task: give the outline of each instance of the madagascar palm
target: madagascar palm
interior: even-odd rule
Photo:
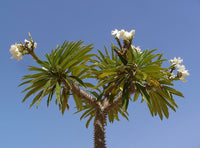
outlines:
[[[172,64],[169,68],[165,68],[161,65],[167,60],[162,58],[162,54],[154,53],[157,50],[146,50],[140,53],[132,44],[133,35],[130,39],[124,41],[122,47],[120,40],[116,37],[119,48],[113,44],[111,45],[111,56],[105,46],[105,54],[98,50],[99,55],[88,53],[93,49],[92,45],[84,46],[82,41],[74,42],[64,42],[62,46],[59,46],[52,50],[50,54],[45,54],[46,60],[41,60],[34,52],[34,42],[30,36],[31,41],[26,43],[25,45],[21,44],[19,51],[24,54],[31,54],[39,65],[39,67],[29,66],[29,70],[33,72],[33,74],[23,76],[23,81],[19,86],[27,84],[29,85],[21,92],[26,92],[23,102],[31,96],[31,95],[36,94],[30,106],[31,108],[35,103],[37,108],[42,100],[46,95],[47,99],[47,107],[55,95],[55,102],[58,106],[63,115],[65,111],[69,109],[68,98],[72,95],[75,102],[77,111],[76,113],[83,112],[83,113],[80,119],[87,118],[86,128],[94,118],[94,148],[105,148],[105,127],[108,121],[112,123],[115,119],[119,121],[119,113],[128,120],[128,114],[127,109],[130,101],[136,101],[141,95],[141,102],[146,102],[148,106],[152,116],[158,115],[162,120],[164,115],[167,119],[169,116],[168,107],[175,111],[178,106],[175,102],[173,96],[175,95],[183,97],[183,94],[173,88],[174,84],[172,82],[181,78],[182,74],[180,71],[175,77],[172,77],[172,73],[175,68],[175,64]],[[87,82],[87,78],[94,79],[97,83],[96,85]],[[33,46],[28,46],[30,44]]]

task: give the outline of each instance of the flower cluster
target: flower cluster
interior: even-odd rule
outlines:
[[[132,30],[129,32],[122,29],[123,30],[119,31],[116,29],[113,31],[111,31],[111,34],[117,38],[119,39],[126,40],[131,40],[133,37],[135,33],[135,30]]]
[[[170,63],[173,64],[178,65],[183,62],[183,58],[182,60],[179,56],[178,58],[174,57],[174,59],[170,59]]]
[[[16,58],[17,58],[17,61],[21,60],[22,58],[23,60],[23,55],[28,54],[32,51],[37,47],[37,43],[32,40],[30,33],[29,34],[30,41],[26,40],[26,39],[24,40],[25,44],[22,44],[22,41],[21,44],[14,43],[16,44],[12,45],[11,44],[10,52],[12,55],[11,59]]]
[[[131,47],[134,51],[134,48],[138,53],[142,53],[142,51],[140,47],[140,46],[135,47],[134,45],[131,45]]]
[[[24,42],[25,42],[25,46],[30,49],[33,48],[34,50],[37,46],[37,43],[36,42],[32,42],[25,39]]]
[[[16,58],[17,58],[17,61],[21,60],[22,59],[23,59],[22,53],[23,49],[21,44],[14,43],[16,44],[12,45],[11,44],[10,52],[12,55],[11,59]]]
[[[178,58],[174,57],[174,59],[172,59],[171,58],[170,63],[176,67],[178,72],[177,77],[178,75],[179,79],[183,81],[183,82],[188,81],[184,78],[187,76],[189,76],[189,74],[188,70],[186,70],[184,65],[180,65],[180,63],[184,62],[182,61],[184,60],[179,57]],[[176,77],[172,72],[171,78],[175,78]]]

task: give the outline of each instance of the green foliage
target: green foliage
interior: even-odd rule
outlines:
[[[41,66],[39,67],[29,66],[29,70],[35,74],[26,75],[22,78],[23,82],[18,86],[26,85],[24,84],[30,84],[21,92],[27,92],[23,100],[23,102],[32,95],[36,94],[30,106],[31,107],[36,103],[37,108],[40,103],[45,96],[48,96],[47,101],[47,105],[48,107],[55,93],[56,99],[56,103],[58,103],[61,112],[64,113],[65,109],[69,109],[68,100],[70,96],[70,88],[72,88],[72,83],[76,83],[81,86],[86,87],[86,86],[82,80],[82,78],[87,72],[89,68],[86,64],[89,59],[95,55],[93,54],[87,54],[93,49],[92,45],[87,45],[89,46],[82,45],[83,41],[73,42],[69,42],[71,43],[65,41],[62,46],[58,46],[55,50],[52,49],[50,54],[45,54],[46,61],[37,60],[37,63]],[[74,95],[74,99],[78,109],[82,107],[83,102],[81,99]],[[65,87],[67,84],[68,88]]]
[[[96,113],[96,109],[90,105],[88,104],[85,105],[80,109],[76,112],[75,113],[75,114],[80,112],[84,111],[84,112],[80,118],[80,120],[84,118],[85,118],[89,117],[88,121],[86,123],[86,128],[88,128],[89,124],[94,117],[95,117]]]
[[[166,68],[162,66],[166,59],[162,59],[163,54],[155,53],[157,49],[151,50],[146,50],[142,52],[138,52],[136,49],[131,47],[129,42],[124,42],[125,46],[119,48],[112,44],[111,49],[111,54],[109,54],[108,50],[105,46],[105,55],[102,51],[98,50],[98,55],[88,53],[93,49],[92,45],[84,46],[82,41],[74,42],[67,42],[65,41],[62,46],[58,46],[54,50],[52,49],[50,54],[45,54],[46,61],[42,61],[35,58],[40,67],[29,66],[29,71],[34,72],[33,74],[25,75],[22,80],[24,80],[19,86],[30,84],[21,92],[26,92],[23,102],[32,95],[36,94],[30,106],[31,108],[36,102],[36,107],[38,107],[44,97],[47,96],[47,105],[48,107],[54,95],[56,98],[55,103],[58,104],[60,111],[64,114],[65,110],[69,108],[68,100],[72,95],[75,102],[77,111],[76,113],[84,111],[80,119],[88,118],[86,125],[87,128],[96,114],[96,108],[90,104],[86,102],[76,94],[71,91],[75,83],[80,87],[84,88],[88,92],[95,97],[97,102],[103,102],[104,99],[108,99],[110,104],[112,104],[115,98],[121,95],[122,99],[121,104],[110,110],[107,112],[108,121],[112,123],[116,120],[119,121],[119,114],[128,120],[128,114],[127,109],[130,101],[137,101],[140,97],[142,102],[146,102],[152,116],[160,115],[159,116],[162,120],[164,115],[167,119],[169,115],[168,107],[169,108],[176,112],[177,105],[174,100],[174,95],[184,97],[182,93],[172,88],[174,79],[169,79],[171,74],[169,71],[172,67]],[[97,79],[97,83],[96,85],[83,81],[89,78]]]
[[[98,60],[90,60],[96,66],[92,69],[92,73],[98,80],[98,84],[94,88],[98,88],[102,87],[103,93],[105,97],[107,90],[111,89],[109,96],[111,101],[120,94],[122,94],[122,104],[120,107],[125,111],[127,110],[131,94],[135,93],[134,94],[133,101],[136,101],[141,95],[142,101],[146,102],[152,115],[152,116],[159,115],[160,118],[163,119],[163,114],[167,119],[169,116],[168,107],[175,111],[177,107],[178,107],[173,98],[173,95],[184,97],[180,92],[169,86],[173,86],[173,79],[169,79],[170,73],[168,72],[169,68],[162,67],[163,62],[168,60],[162,58],[162,54],[153,53],[157,50],[146,50],[140,53],[135,49],[130,48],[126,50],[127,54],[123,55],[123,49],[120,49],[113,45],[112,46],[112,56],[109,55],[106,47],[105,50],[105,56],[100,50],[99,53]],[[108,113],[109,119],[112,123],[114,119],[118,119],[117,115],[114,116],[114,113]]]
[[[128,115],[129,115],[127,111],[124,111],[122,107],[120,106],[118,107],[114,110],[111,110],[108,114],[108,120],[111,124],[112,122],[113,124],[114,120],[120,121],[118,114],[120,114],[120,115],[128,120]]]

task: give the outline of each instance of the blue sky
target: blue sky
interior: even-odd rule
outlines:
[[[53,148],[58,147],[81,148],[93,148],[93,128],[92,123],[87,130],[85,124],[86,120],[80,120],[80,114],[74,115],[73,102],[71,98],[71,108],[62,116],[53,101],[48,109],[44,99],[37,110],[35,106],[29,110],[31,99],[24,103],[21,102],[24,95],[20,93],[23,88],[17,87],[20,84],[22,76],[28,73],[26,66],[35,64],[30,56],[26,56],[22,61],[10,60],[11,54],[9,53],[10,45],[21,40],[28,39],[28,32],[31,32],[33,38],[38,44],[36,52],[42,59],[45,52],[48,52],[58,44],[60,44],[65,40],[75,41],[84,40],[86,44],[94,43],[95,48],[94,53],[98,49],[103,50],[104,45],[109,46],[111,40],[114,41],[110,33],[114,28],[127,30],[136,29],[135,37],[133,42],[135,46],[140,46],[143,50],[147,48],[151,49],[158,48],[160,53],[164,53],[165,58],[181,57],[185,60],[183,63],[189,71],[190,75],[186,83],[180,82],[176,83],[176,88],[185,94],[185,98],[175,98],[179,107],[176,113],[170,111],[170,117],[162,121],[157,117],[152,118],[147,108],[145,103],[136,102],[129,105],[129,122],[121,118],[121,121],[110,124],[106,127],[106,136],[108,148],[144,148],[148,147],[153,148],[200,148],[200,119],[199,78],[200,38],[200,0],[169,0],[165,1],[157,0],[103,0],[99,1],[91,0],[76,0],[72,1],[64,0],[8,0],[0,2],[0,16],[1,20],[0,35],[1,50],[0,59],[1,70],[0,75],[1,82],[0,89],[1,94],[0,101],[0,148]]]

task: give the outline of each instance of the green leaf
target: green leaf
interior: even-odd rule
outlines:
[[[127,79],[123,87],[122,98],[122,109],[127,110],[129,102],[129,89],[130,81],[131,80]]]
[[[100,101],[102,99],[104,92],[102,92],[102,94],[101,92],[99,96],[98,94],[97,101]]]
[[[107,60],[103,53],[99,50],[98,51],[99,53],[104,62],[108,64]]]
[[[163,112],[165,116],[167,119],[169,116],[168,108],[169,106],[172,110],[176,111],[173,105],[170,104],[164,97],[160,95],[155,91],[151,90],[150,93],[152,104],[151,108],[155,114],[156,115],[158,113],[162,121],[163,115],[162,116]]]
[[[80,57],[77,59],[76,59],[69,61],[64,65],[63,64],[63,69],[66,70],[66,69],[72,67],[70,66],[74,66],[77,65],[85,60],[87,60],[95,55],[96,54],[88,54],[90,55],[85,55],[81,57]]]
[[[163,86],[163,88],[164,88],[170,92],[171,93],[178,96],[183,97],[185,96],[180,92],[176,90],[173,88],[167,86]]]
[[[110,60],[110,58],[107,47],[105,45],[104,47],[106,54],[106,55]]]
[[[94,89],[97,89],[102,86],[106,84],[112,83],[113,82],[113,78],[109,78],[111,79],[106,79],[101,81],[93,88],[92,87],[92,91]]]
[[[56,86],[56,99],[59,103],[60,105],[61,101],[61,87],[59,83],[57,81]]]
[[[161,98],[160,103],[161,107],[164,114],[166,118],[169,118],[169,113],[168,108],[163,100]]]
[[[63,62],[59,65],[62,67],[65,65],[66,65],[71,62],[70,58],[71,60],[75,52],[76,53],[78,51],[80,51],[80,47],[79,47],[83,42],[84,41],[79,41],[77,42],[71,42],[66,48],[62,56],[61,55],[61,59],[59,59]]]
[[[99,94],[95,91],[88,91],[97,98],[99,97]]]
[[[91,111],[92,113],[95,109],[91,107],[85,111],[80,118],[81,121],[83,118],[85,118],[91,114]]]
[[[118,122],[119,120],[118,113],[115,109],[113,112],[114,113],[114,117]]]
[[[62,92],[63,97],[62,106],[62,113],[63,115],[67,107],[67,110],[69,110],[69,107],[68,100],[70,96],[69,94],[71,93],[67,90],[65,89],[63,89],[63,94]],[[67,91],[67,92],[66,93],[66,91]]]
[[[83,102],[81,98],[80,98],[75,94],[73,94],[73,97],[76,104],[76,108],[79,110],[82,109],[83,105]]]
[[[40,76],[36,78],[32,79],[31,83],[34,83],[42,81],[48,81],[48,79],[49,79],[47,75],[43,75],[41,76]]]
[[[47,71],[41,68],[36,67],[32,66],[29,66],[28,70],[29,68],[29,71],[36,71],[43,72],[47,72]]]
[[[86,123],[86,128],[90,127],[89,126],[89,122],[90,123],[94,116],[95,115],[91,115],[87,122]]]
[[[128,62],[122,55],[118,55],[120,59],[124,65],[127,65]]]
[[[23,85],[27,84],[31,82],[31,80],[30,80],[23,82],[17,86],[19,87]]]
[[[22,80],[29,79],[38,78],[36,77],[43,76],[45,74],[43,73],[38,73],[34,74],[28,75],[23,76]]]
[[[157,50],[158,49],[156,49],[149,51],[148,49],[144,51],[140,54],[138,59],[137,64],[139,67],[143,65],[148,63],[151,59],[148,59],[147,61],[148,56],[152,54],[151,53]]]
[[[79,65],[74,66],[69,68],[68,71],[71,71],[73,76],[77,76],[77,77],[81,78],[82,75],[87,73],[89,71],[90,67],[91,66],[84,65],[88,62],[86,61],[83,62]]]
[[[65,81],[68,85],[70,88],[71,90],[72,86],[71,82],[66,76]]]
[[[60,64],[60,58],[62,56],[62,54],[65,49],[68,46],[68,43],[69,43],[68,41],[64,41],[63,45],[61,46],[60,50],[59,47],[55,49],[54,54],[55,55],[55,65],[59,65]],[[59,50],[58,49],[59,49]],[[58,51],[57,50],[58,50]]]
[[[84,84],[87,86],[85,87],[93,88],[96,86],[90,83],[86,82]],[[101,91],[101,90],[97,88],[96,91],[97,89],[100,93]]]
[[[172,84],[171,81],[169,79],[165,79],[163,80],[158,80],[159,83],[162,84],[174,86],[173,82]]]
[[[153,109],[151,105],[147,104],[147,105],[152,116],[154,116],[154,114]]]
[[[42,81],[35,83],[35,84],[28,87],[22,91],[22,93],[26,91],[28,91],[26,95],[23,100],[23,102],[25,102],[27,98],[33,94],[34,94],[41,89],[42,89],[47,82],[48,81]]]
[[[165,91],[160,89],[160,88],[157,87],[156,89],[156,93],[161,96],[165,98],[173,105],[177,107],[178,107],[174,100],[173,100],[172,96],[169,96]]]
[[[37,100],[39,99],[43,92],[43,90],[39,92],[33,100],[29,107],[30,108],[34,105]]]
[[[163,116],[161,108],[159,104],[159,102],[160,102],[158,97],[155,95],[154,94],[154,98],[155,102],[154,100],[155,106],[156,108],[158,113],[161,120],[163,119]]]
[[[103,74],[99,75],[99,78],[101,78],[111,75],[116,75],[118,73],[114,71],[113,72],[109,72],[101,73]]]
[[[69,76],[74,79],[78,82],[83,86],[86,87],[86,86],[82,80],[75,76]]]
[[[129,120],[127,115],[128,115],[127,111],[124,111],[123,109],[122,110],[121,109],[118,109],[118,111],[123,117],[125,117],[127,120]],[[125,114],[126,113],[126,114]],[[127,114],[127,115],[126,114]]]
[[[144,66],[146,67],[142,67],[141,70],[146,73],[160,72],[161,70],[165,70],[167,69],[157,66]]]
[[[110,111],[108,114],[108,118],[110,123],[113,123],[114,120],[114,116],[113,111]]]
[[[136,82],[136,86],[138,90],[142,95],[143,99],[149,104],[151,105],[151,102],[150,97],[145,87],[144,88],[141,84],[137,83]]]
[[[48,107],[50,103],[55,92],[56,85],[54,85],[51,90],[48,97],[47,102],[47,107]]]
[[[51,81],[50,79],[45,85],[43,91],[43,92],[37,102],[36,108],[37,106],[37,109],[39,105],[46,92],[50,85]]]
[[[25,102],[28,97],[34,94],[41,89],[41,86],[37,87],[32,87],[34,88],[30,90],[25,96],[22,102]]]
[[[136,92],[133,99],[134,102],[137,101],[138,98],[140,94],[139,92]]]

